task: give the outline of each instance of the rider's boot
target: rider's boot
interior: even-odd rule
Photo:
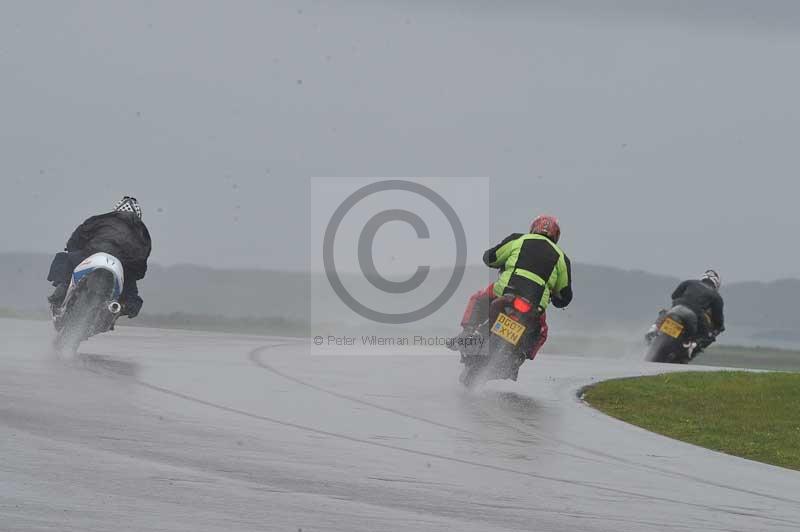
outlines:
[[[488,288],[472,295],[465,311],[461,324],[463,329],[458,335],[449,339],[448,346],[452,351],[460,351],[462,347],[469,346],[474,347],[475,342],[481,337],[477,330],[481,323],[486,319],[492,299],[491,290]]]
[[[471,325],[466,325],[459,334],[454,337],[450,338],[447,344],[448,348],[454,351],[459,351],[463,347],[472,341],[473,337],[476,335],[476,331],[475,327]]]
[[[464,347],[470,345],[475,342],[476,338],[480,335],[477,332],[478,323],[477,322],[478,316],[474,315],[472,319],[468,322],[463,324],[462,331],[457,335],[449,339],[447,346],[450,350],[459,351]]]
[[[62,304],[66,295],[69,286],[65,283],[59,283],[55,288],[52,294],[48,296],[47,300],[52,306],[58,307]]]

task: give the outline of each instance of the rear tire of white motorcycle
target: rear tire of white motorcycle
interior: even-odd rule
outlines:
[[[57,354],[67,358],[73,358],[77,353],[78,348],[81,341],[81,336],[71,331],[67,331],[66,327],[58,332],[54,341],[54,349]]]
[[[106,292],[110,289],[108,284],[110,280],[104,271],[94,272],[84,279],[82,285],[75,295],[75,299],[65,318],[62,329],[58,332],[54,346],[58,354],[68,358],[74,358],[80,344],[88,334],[89,328],[93,326],[96,319],[96,314],[103,304],[106,298]]]

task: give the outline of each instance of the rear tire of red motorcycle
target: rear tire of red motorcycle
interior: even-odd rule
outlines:
[[[468,357],[464,363],[465,366],[459,378],[459,382],[468,390],[472,391],[479,386],[480,382],[479,378],[481,373],[485,368],[486,364],[482,362],[481,357]]]

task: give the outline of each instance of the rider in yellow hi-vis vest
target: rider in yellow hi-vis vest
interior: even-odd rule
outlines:
[[[565,308],[573,298],[570,260],[557,244],[560,236],[560,228],[557,220],[550,216],[539,216],[532,223],[528,234],[514,233],[484,253],[483,260],[486,265],[501,270],[499,279],[487,288],[476,293],[471,297],[461,323],[464,330],[459,336],[471,335],[479,324],[486,319],[492,298],[512,293],[524,297],[539,307],[541,328],[538,340],[526,355],[532,360],[547,339],[546,309],[551,302],[558,308]]]

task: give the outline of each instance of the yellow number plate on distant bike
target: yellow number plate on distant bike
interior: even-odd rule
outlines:
[[[515,346],[519,344],[520,340],[526,329],[526,327],[502,313],[500,313],[492,328],[492,333],[500,337]]]
[[[673,338],[678,338],[682,333],[684,329],[684,326],[678,322],[670,318],[666,318],[660,327],[660,331],[669,336]]]

